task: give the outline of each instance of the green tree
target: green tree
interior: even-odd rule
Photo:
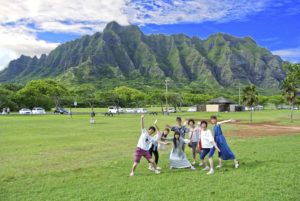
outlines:
[[[59,104],[60,98],[68,94],[68,92],[65,87],[58,83],[52,80],[35,80],[28,82],[25,86],[25,87],[18,91],[16,98],[18,100],[18,104],[22,107],[27,107],[32,108],[38,106],[43,107],[47,110],[49,110],[54,106],[58,106]]]
[[[256,91],[256,87],[253,85],[249,86],[246,86],[243,90],[243,103],[250,108],[250,121],[251,123],[253,119],[252,118],[253,114],[252,116],[254,106],[257,104],[258,100],[258,92]]]
[[[287,74],[285,80],[283,81],[282,88],[283,95],[289,104],[291,108],[290,119],[291,122],[293,122],[293,115],[294,105],[297,98],[297,93],[299,93],[300,83],[300,64],[293,64],[287,63],[289,64],[285,64],[284,67],[287,71]]]
[[[284,104],[285,102],[285,100],[283,96],[281,95],[273,95],[275,96],[270,96],[269,98],[269,102],[275,105],[276,108],[279,106]]]
[[[126,86],[122,86],[114,89],[114,93],[119,97],[120,102],[120,106],[124,107],[127,106],[131,107],[132,106],[141,106],[145,99],[146,94],[138,90]]]
[[[97,101],[96,94],[96,87],[94,85],[90,84],[83,84],[79,86],[79,87],[75,89],[76,99],[85,105],[88,105],[92,111]]]

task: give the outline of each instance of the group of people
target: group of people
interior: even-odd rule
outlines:
[[[2,115],[10,114],[10,108],[9,107],[7,108],[3,108],[2,111]]]
[[[218,122],[217,117],[215,116],[211,116],[210,121],[213,126],[214,136],[208,127],[208,122],[203,120],[196,124],[195,120],[191,119],[183,123],[181,117],[177,117],[175,126],[166,125],[163,131],[160,130],[157,124],[157,120],[155,120],[154,125],[149,127],[147,131],[144,125],[144,114],[141,117],[141,133],[135,152],[134,162],[131,171],[130,176],[134,176],[136,168],[143,156],[148,161],[149,165],[149,170],[153,171],[157,174],[159,174],[161,169],[158,165],[159,159],[159,151],[165,150],[167,144],[171,143],[173,144],[170,155],[170,169],[181,168],[189,168],[195,171],[197,152],[200,156],[200,161],[199,166],[203,167],[203,171],[207,171],[209,175],[214,173],[214,167],[213,156],[216,150],[218,151],[219,163],[216,167],[221,169],[223,165],[223,160],[233,160],[235,169],[239,167],[239,163],[236,159],[235,156],[228,145],[222,132],[221,125],[222,124],[233,121],[234,120],[229,120]],[[193,161],[189,161],[185,153],[186,144],[191,148]],[[173,137],[167,137],[172,130],[174,133]],[[205,161],[205,157],[208,157],[209,164]],[[187,133],[188,137],[185,137]],[[154,154],[154,161],[153,157]]]

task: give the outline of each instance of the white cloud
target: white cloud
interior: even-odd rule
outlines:
[[[266,6],[268,1],[266,0],[259,1],[249,0],[225,0],[221,1],[217,0],[181,0],[169,1],[147,0],[143,0],[139,1],[133,0],[128,3],[128,6],[125,10],[128,15],[131,22],[139,24],[147,24],[151,23],[156,24],[168,24],[188,22],[197,23],[205,21],[215,21],[222,22],[230,20],[237,20],[243,19],[247,16],[258,12],[263,10]]]
[[[32,55],[46,53],[58,45],[57,43],[53,43],[41,40],[37,38],[38,33],[45,32],[85,34],[90,34],[103,29],[106,23],[112,21],[116,21],[123,25],[127,25],[131,23],[140,25],[151,24],[170,24],[187,22],[196,23],[207,21],[213,21],[222,22],[232,20],[243,20],[249,15],[259,12],[270,5],[271,0],[263,0],[259,1],[253,0],[184,0],[83,0],[0,0],[0,70],[12,58],[16,58],[21,54]]]
[[[272,51],[272,53],[279,56],[285,60],[295,63],[299,63],[300,61],[300,47],[295,48],[285,49],[284,49]]]
[[[39,55],[45,53],[47,53],[56,47],[59,43],[50,43],[46,41],[37,39],[33,31],[24,26],[16,26],[18,27],[12,26],[0,26],[0,70],[6,67],[10,60],[18,58],[22,54],[30,56]]]
[[[43,53],[47,53],[56,47],[59,43],[53,43],[37,39],[37,33],[42,32],[68,33],[85,34],[90,34],[97,31],[101,31],[107,22],[115,20],[124,25],[128,24],[127,16],[124,14],[123,9],[125,5],[125,0],[63,0],[65,1],[57,0],[9,0],[0,0],[0,70],[7,66],[8,62],[13,59],[17,58],[22,54],[31,56],[35,55],[39,55]]]

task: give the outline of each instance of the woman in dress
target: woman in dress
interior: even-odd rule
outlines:
[[[219,164],[217,167],[217,168],[221,168],[223,166],[222,161],[225,160],[233,160],[235,168],[237,168],[239,167],[239,163],[228,145],[224,136],[220,125],[228,122],[232,122],[234,120],[227,120],[219,122],[218,121],[216,116],[211,116],[211,122],[214,126],[213,131],[214,129],[214,135],[215,141],[220,150],[219,155]]]
[[[193,165],[190,163],[185,154],[183,148],[185,144],[185,142],[183,138],[181,137],[179,132],[175,132],[174,134],[174,138],[170,140],[172,140],[173,142],[173,147],[170,154],[170,169],[177,168],[190,168],[193,170],[195,169]]]

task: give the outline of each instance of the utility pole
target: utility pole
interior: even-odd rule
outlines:
[[[239,107],[241,105],[240,100],[240,81],[239,84]]]
[[[165,80],[166,94],[165,96],[166,100],[166,111],[167,115],[169,115],[168,106],[168,86],[170,81],[168,78]]]

